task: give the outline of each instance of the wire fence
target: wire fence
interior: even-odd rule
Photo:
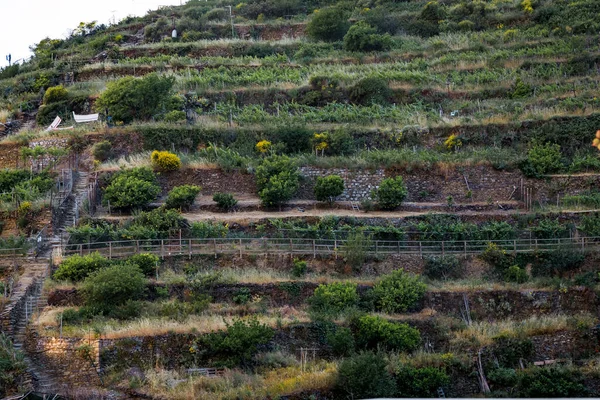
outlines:
[[[76,254],[83,255],[97,252],[109,258],[124,258],[141,252],[154,254],[162,257],[204,255],[237,255],[284,254],[309,256],[326,255],[343,255],[348,248],[361,251],[370,256],[403,255],[419,256],[472,255],[482,253],[492,243],[510,253],[528,253],[564,250],[590,251],[600,247],[600,237],[582,237],[580,238],[500,240],[492,241],[393,241],[371,240],[357,247],[353,242],[349,243],[345,240],[257,238],[168,239],[114,241],[65,245],[60,252],[63,256]]]

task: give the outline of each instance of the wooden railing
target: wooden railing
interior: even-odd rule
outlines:
[[[124,258],[141,252],[156,254],[162,258],[174,256],[212,255],[226,254],[245,255],[270,254],[291,254],[316,256],[321,255],[335,255],[343,253],[347,240],[264,238],[214,238],[212,239],[167,239],[116,241],[66,245],[62,252],[64,256],[76,254],[82,255],[98,252],[110,258]],[[367,255],[381,256],[397,254],[420,256],[466,255],[481,254],[491,242],[510,253],[529,253],[539,251],[550,251],[560,249],[571,249],[586,251],[600,248],[600,237],[585,237],[581,238],[496,240],[462,241],[393,241],[371,240],[363,249]]]

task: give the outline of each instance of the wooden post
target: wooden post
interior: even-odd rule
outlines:
[[[192,257],[192,239],[188,239],[188,247],[189,259],[193,258]]]
[[[442,248],[442,256],[445,256],[445,252],[444,241],[441,242]]]
[[[464,254],[466,257],[467,253],[467,244],[465,240],[464,242]]]
[[[538,240],[536,237],[535,242],[535,249],[537,252],[538,248]]]
[[[337,248],[337,239],[334,239],[334,251],[336,261],[338,259]]]
[[[79,244],[79,253],[81,257],[83,254],[82,248],[82,244]]]
[[[217,257],[217,247],[216,240],[217,239],[213,238],[213,242],[214,254],[216,260]]]
[[[239,255],[241,258],[243,254],[242,253],[242,240],[243,239],[239,238]]]
[[[585,252],[585,237],[582,237],[581,244],[581,248],[582,252]]]
[[[161,239],[161,259],[164,259],[164,241],[165,240]]]
[[[316,258],[316,245],[315,240],[314,238],[312,242],[313,246],[313,258]]]
[[[516,240],[513,240],[513,249],[515,256],[517,252],[516,241]]]
[[[112,242],[109,242],[109,259],[112,259]]]
[[[376,240],[375,243],[375,255],[377,258],[378,252],[378,240]]]
[[[422,259],[423,257],[422,247],[422,243],[420,240],[419,243],[419,254]]]

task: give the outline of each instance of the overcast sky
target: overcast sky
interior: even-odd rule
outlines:
[[[160,5],[178,5],[187,0],[0,0],[0,67],[9,64],[4,57],[10,53],[13,61],[30,56],[29,46],[39,42],[46,37],[64,39],[70,29],[74,29],[80,22],[96,21],[107,24],[115,17],[117,21],[130,15],[143,16],[148,10],[155,9]]]

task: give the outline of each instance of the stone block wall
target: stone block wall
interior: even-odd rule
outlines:
[[[296,196],[297,198],[306,199],[314,199],[314,186],[317,177],[322,177],[330,175],[339,175],[344,181],[345,189],[342,195],[337,198],[341,201],[359,201],[370,196],[371,191],[377,188],[380,183],[385,177],[385,170],[379,169],[374,171],[352,170],[339,168],[331,169],[326,169],[310,167],[300,167],[300,173],[305,179],[300,188]]]

